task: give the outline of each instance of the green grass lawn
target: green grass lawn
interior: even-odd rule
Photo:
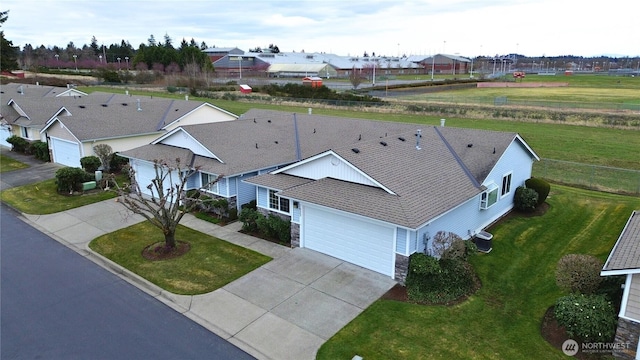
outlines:
[[[10,157],[0,154],[0,173],[16,170],[26,168],[30,166],[26,164],[25,164]]]
[[[545,215],[538,217],[515,216],[500,223],[490,230],[494,235],[493,251],[471,259],[484,286],[467,301],[455,306],[424,306],[387,300],[378,300],[321,347],[317,359],[349,359],[357,354],[368,360],[377,359],[518,359],[536,358],[543,359],[565,359],[565,355],[550,346],[540,335],[540,324],[544,313],[562,294],[556,285],[554,274],[557,262],[563,255],[570,253],[592,254],[604,261],[633,210],[640,209],[640,199],[552,185],[552,191],[547,201],[551,206]]]
[[[50,214],[75,208],[116,197],[115,192],[95,190],[84,194],[66,195],[58,194],[55,179],[51,179],[45,181],[13,188],[8,189],[0,192],[0,196],[1,200],[19,211],[28,214]]]
[[[164,289],[177,294],[192,295],[205,293],[213,291],[223,286],[268,262],[271,258],[248,249],[227,242],[180,225],[176,233],[176,240],[189,242],[191,246],[190,251],[181,257],[169,260],[155,261],[146,260],[141,254],[144,248],[154,243],[164,241],[162,231],[145,221],[140,223],[100,237],[93,240],[88,247]]]
[[[638,131],[600,127],[543,123],[539,123],[528,121],[519,121],[453,118],[447,117],[447,126],[516,132],[520,133],[540,157],[598,165],[640,170],[640,136]],[[423,126],[439,126],[441,116],[429,116],[413,114],[368,112],[361,109],[332,109],[314,108],[312,113],[324,115],[361,118],[376,120],[407,122]],[[194,100],[207,101],[232,113],[241,114],[252,108],[269,109],[290,112],[306,113],[309,106],[300,106],[282,105],[200,98],[193,98]],[[83,91],[109,90],[117,91],[111,88],[83,88]],[[179,94],[170,96],[174,98],[180,98]],[[148,95],[152,93],[139,92]],[[159,95],[153,92],[154,97]]]

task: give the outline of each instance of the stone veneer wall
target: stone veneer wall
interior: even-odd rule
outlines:
[[[291,248],[301,247],[300,246],[300,224],[291,222]]]
[[[638,342],[640,334],[640,323],[619,317],[614,343],[621,344],[628,344],[630,345],[623,350],[618,350],[613,352],[613,356],[617,359],[625,359],[631,360],[636,359],[636,351],[638,347]]]
[[[399,254],[395,254],[395,278],[393,278],[404,286],[408,270],[409,261],[409,257]]]

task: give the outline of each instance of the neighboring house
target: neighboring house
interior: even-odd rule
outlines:
[[[639,359],[640,355],[638,351],[640,332],[640,209],[632,213],[613,248],[601,272],[602,276],[622,275],[626,276],[623,294],[618,320],[618,325],[614,342],[620,344],[630,344],[630,348],[623,351],[614,353],[617,357],[627,359]]]
[[[70,107],[65,107],[66,115],[57,115],[46,123],[41,132],[48,139],[53,162],[68,166],[79,167],[81,157],[94,155],[93,146],[106,142],[115,152],[127,150],[147,144],[171,130],[183,124],[194,124],[235,120],[235,115],[205,102],[144,97],[136,97],[112,94],[106,94],[104,101],[79,102]],[[102,96],[98,94],[92,96]]]
[[[365,120],[261,110],[251,110],[234,122],[189,126],[174,130],[150,145],[120,154],[130,158],[143,188],[153,177],[152,159],[162,159],[179,154],[200,171],[188,181],[189,189],[197,188],[219,175],[224,177],[210,190],[212,194],[230,199],[237,208],[255,198],[262,213],[274,213],[292,222],[292,245],[316,250],[403,281],[406,274],[409,254],[431,250],[432,238],[438,231],[449,231],[467,239],[512,210],[515,189],[530,177],[533,161],[540,159],[518,134],[510,133]]]
[[[88,95],[87,94],[71,87],[66,88],[25,84],[10,83],[0,86],[0,97],[2,101],[0,108],[0,146],[12,146],[6,142],[6,138],[14,135],[30,141],[40,140],[47,141],[40,133],[41,128],[61,109],[63,103],[80,99]]]

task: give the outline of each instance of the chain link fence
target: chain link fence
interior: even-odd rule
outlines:
[[[600,191],[630,195],[640,196],[640,170],[634,170],[601,166],[557,160],[547,159],[542,159],[534,164],[533,169],[533,176],[543,178],[551,182],[590,189]]]

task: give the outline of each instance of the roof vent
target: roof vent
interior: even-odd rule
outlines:
[[[352,148],[352,151],[357,154],[361,151],[357,148]]]
[[[275,144],[279,144],[278,143],[277,139],[276,141],[274,141]]]
[[[108,107],[108,104],[101,104],[102,107]]]
[[[473,145],[474,144],[470,143],[468,144],[467,145],[468,149],[469,148],[473,147]]]
[[[398,141],[399,140],[403,142],[407,140],[403,137],[398,137]]]
[[[416,148],[417,150],[421,150],[420,144],[420,140],[422,136],[421,131],[422,130],[418,129],[416,135]]]
[[[87,106],[83,105],[79,105],[78,107],[82,109],[83,109]]]
[[[122,103],[122,106],[128,106],[128,104],[126,103]]]
[[[141,99],[137,99],[137,111],[142,111],[140,100]]]
[[[496,148],[494,146],[493,150],[493,154],[497,153],[496,152]]]
[[[387,146],[387,143],[383,141],[382,141],[379,143],[383,146]]]
[[[359,142],[362,138],[362,135],[360,133],[358,140]]]
[[[269,119],[266,121],[269,123],[271,123],[271,120]]]

